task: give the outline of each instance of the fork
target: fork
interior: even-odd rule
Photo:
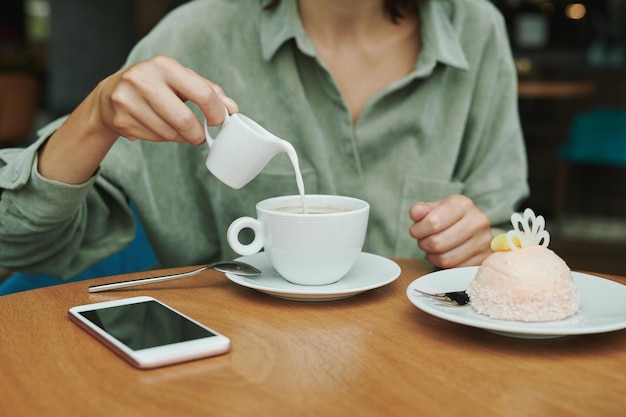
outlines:
[[[462,306],[466,305],[471,301],[465,290],[448,292],[430,293],[416,289],[414,290],[424,295],[429,296],[442,302],[456,306]]]

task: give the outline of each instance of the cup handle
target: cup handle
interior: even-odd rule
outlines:
[[[263,248],[263,242],[261,224],[257,219],[250,217],[241,217],[232,222],[228,228],[227,233],[227,241],[233,250],[240,255],[247,256],[255,254]],[[250,228],[254,233],[254,238],[252,242],[248,244],[242,244],[239,240],[239,233],[246,228]]]
[[[204,120],[204,124],[205,138],[209,148],[211,148],[215,139],[210,135],[208,128],[207,120],[205,116]],[[223,121],[221,126],[223,126],[229,118],[230,116],[227,108],[225,108],[225,116],[224,121]]]

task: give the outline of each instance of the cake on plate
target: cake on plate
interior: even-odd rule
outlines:
[[[579,310],[580,298],[570,270],[565,261],[547,247],[550,239],[549,234],[545,229],[545,221],[543,216],[536,216],[531,209],[526,209],[523,215],[516,213],[510,218],[514,229],[493,239],[491,245],[494,252],[482,263],[467,290],[470,300],[470,305],[479,313],[496,319],[532,322],[560,320],[574,315]]]

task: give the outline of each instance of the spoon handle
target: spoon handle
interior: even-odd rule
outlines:
[[[92,286],[88,288],[89,293],[107,291],[122,288],[161,282],[183,278],[194,275],[209,268],[209,266],[203,266],[203,267],[187,272],[175,274],[132,280]]]

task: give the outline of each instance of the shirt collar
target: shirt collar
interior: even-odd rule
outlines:
[[[291,39],[295,39],[298,46],[303,52],[314,57],[315,55],[314,47],[305,32],[300,19],[296,0],[282,0],[274,10],[267,11],[263,10],[260,23],[260,29],[261,45],[264,59],[270,60],[284,43]],[[269,2],[269,0],[262,0],[263,6]]]
[[[459,68],[465,70],[469,69],[469,64],[460,42],[459,38],[450,21],[450,17],[446,10],[446,2],[431,0],[425,6],[420,9],[421,20],[422,42],[423,48],[416,69],[417,72],[431,72],[438,62],[447,65]]]
[[[431,72],[438,62],[465,70],[469,69],[469,63],[464,53],[457,35],[444,8],[443,2],[437,1],[429,1],[420,11],[423,49],[415,71],[423,75]],[[304,30],[300,19],[296,0],[282,0],[274,10],[262,12],[260,28],[261,41],[264,59],[270,60],[281,46],[290,39],[295,39],[299,48],[308,55],[315,56],[314,47]],[[262,0],[263,7],[270,0]]]

